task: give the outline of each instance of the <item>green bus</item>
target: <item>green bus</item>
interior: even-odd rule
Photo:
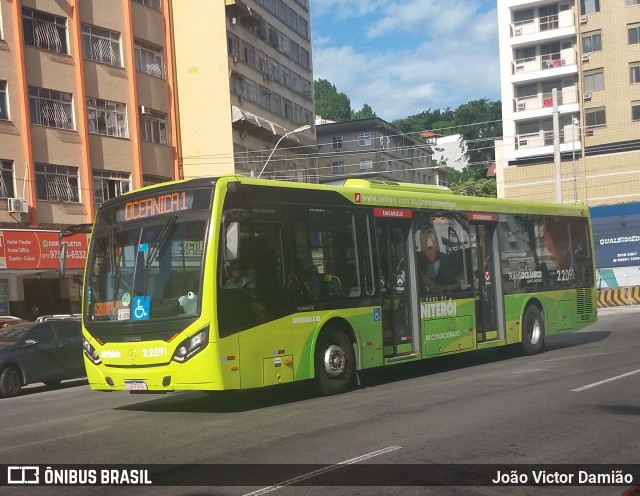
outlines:
[[[98,210],[92,232],[84,282],[83,313],[84,357],[91,389],[160,392],[183,390],[221,390],[255,388],[314,378],[323,394],[343,393],[355,385],[357,371],[492,347],[516,346],[528,355],[543,351],[545,337],[583,328],[597,320],[594,259],[589,215],[587,207],[458,196],[443,187],[348,178],[341,186],[294,183],[230,176],[173,181],[135,191],[105,202]]]

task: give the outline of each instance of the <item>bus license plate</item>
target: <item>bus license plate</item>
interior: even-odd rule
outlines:
[[[125,381],[125,388],[128,390],[147,390],[147,386],[145,381]]]

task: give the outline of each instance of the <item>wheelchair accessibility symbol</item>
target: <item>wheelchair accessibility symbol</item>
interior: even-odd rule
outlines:
[[[381,308],[374,308],[374,312],[373,317],[374,315],[374,321],[380,321],[382,316],[381,313]]]
[[[150,296],[143,296],[139,297],[133,297],[132,303],[131,314],[131,320],[148,320],[150,311]]]

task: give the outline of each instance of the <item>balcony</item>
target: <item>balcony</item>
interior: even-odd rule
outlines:
[[[577,73],[578,69],[575,52],[573,48],[568,48],[559,52],[518,59],[512,62],[512,73],[511,82],[514,83],[538,79],[546,79],[560,77]]]
[[[554,15],[544,16],[534,18],[516,22],[511,24],[511,37],[514,38],[522,36],[533,35],[559,29],[575,27],[573,15],[571,11],[567,10]]]
[[[514,158],[519,159],[541,155],[552,155],[554,152],[553,131],[549,131],[539,130],[538,132],[521,134],[516,135],[515,142],[515,149]],[[570,124],[560,129],[560,152],[563,153],[581,150],[581,145],[579,128]]]
[[[553,106],[552,93],[545,93],[539,92],[538,94],[514,98],[514,113],[520,113],[543,109],[552,109]],[[567,86],[558,91],[558,106],[574,104],[578,104],[577,91],[577,86]]]

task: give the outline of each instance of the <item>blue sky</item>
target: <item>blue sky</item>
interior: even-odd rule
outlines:
[[[350,98],[352,110],[358,111],[365,102],[369,104],[380,118],[390,121],[430,109],[454,108],[471,100],[483,98],[497,101],[500,97],[497,25],[495,0],[310,0],[314,80],[327,79]]]

